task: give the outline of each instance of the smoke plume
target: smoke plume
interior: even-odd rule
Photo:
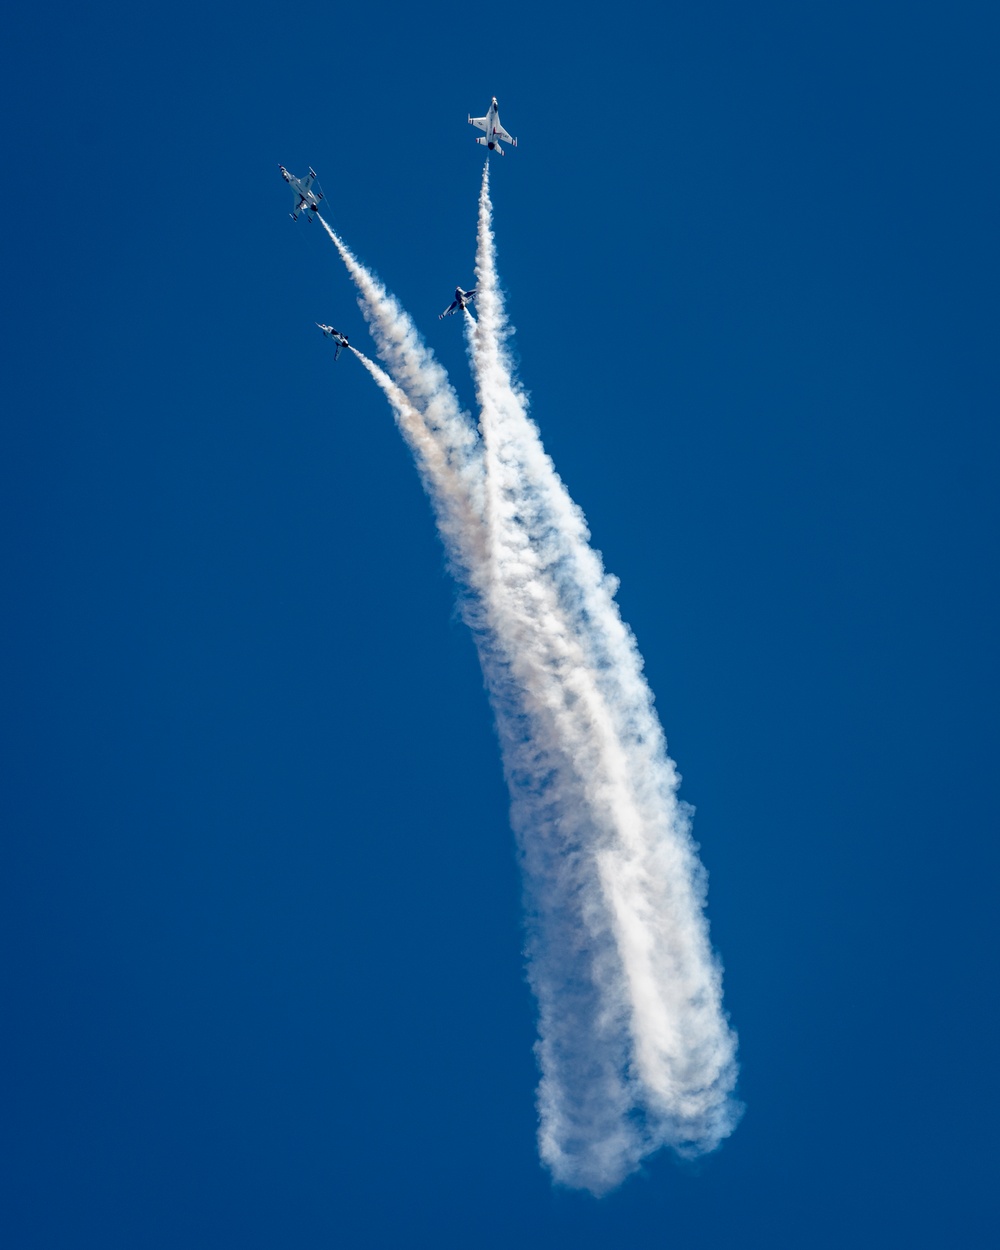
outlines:
[[[462,410],[446,375],[398,304],[324,223],[360,292],[360,301],[388,374],[356,352],[387,396],[432,498],[452,567],[464,585],[463,610],[475,637],[496,717],[525,883],[528,976],[539,1006],[539,1147],[556,1181],[602,1194],[620,1183],[648,1154],[666,1145],[688,1157],[714,1149],[735,1126],[735,1039],[722,1008],[721,970],[711,948],[704,911],[706,881],[690,835],[688,810],[677,799],[678,780],[642,671],[641,655],[613,600],[616,586],[589,543],[588,527],[545,452],[506,349],[509,330],[497,276],[487,164],[480,193],[476,260],[478,321],[463,312],[480,413],[478,433]]]

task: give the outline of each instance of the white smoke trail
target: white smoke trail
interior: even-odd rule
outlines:
[[[555,474],[513,379],[504,343],[507,328],[495,271],[488,176],[484,169],[477,255],[479,327],[465,314],[481,407],[482,440],[478,440],[446,377],[397,303],[323,222],[358,287],[367,321],[395,382],[359,351],[357,355],[387,396],[431,496],[454,570],[472,593],[462,605],[477,642],[497,717],[529,899],[529,976],[539,1004],[540,1151],[557,1180],[602,1193],[619,1183],[644,1155],[666,1143],[688,1155],[712,1148],[732,1129],[736,1116],[728,1096],[735,1076],[734,1043],[721,1011],[721,977],[712,957],[702,910],[704,880],[675,791],[677,781],[641,670],[641,659],[613,601],[615,585],[588,544],[586,523]]]
[[[393,411],[397,425],[413,455],[425,489],[434,503],[440,528],[450,555],[455,563],[466,569],[481,564],[481,554],[477,561],[471,553],[482,550],[482,533],[481,518],[473,512],[466,482],[461,474],[457,472],[439,433],[433,431],[407,395],[383,370],[361,351],[349,345],[349,349],[359,360],[385,394]]]
[[[498,717],[530,904],[529,975],[540,1005],[540,1150],[557,1180],[601,1193],[615,1185],[648,1153],[667,1143],[685,1155],[711,1150],[733,1129],[739,1113],[730,1096],[735,1079],[735,1041],[721,1008],[721,972],[711,953],[704,913],[704,877],[691,840],[686,812],[676,800],[677,777],[641,671],[642,660],[613,600],[615,586],[591,548],[583,515],[567,495],[527,415],[525,396],[515,385],[505,345],[506,321],[496,276],[487,167],[481,190],[477,258],[478,323],[466,320],[482,413],[490,574],[484,598],[495,645],[483,655]]]
[[[438,509],[438,519],[446,528],[444,536],[452,561],[458,560],[462,570],[469,571],[469,561],[462,549],[463,542],[479,536],[459,530],[450,521],[451,510],[461,496],[463,511],[482,510],[482,476],[481,453],[477,432],[468,414],[463,412],[445,371],[422,340],[408,315],[384,286],[361,264],[322,216],[318,219],[337,248],[359,292],[359,302],[378,349],[401,393],[406,397],[411,412],[420,414],[428,437],[435,442],[448,468],[448,490],[430,481],[426,484]]]

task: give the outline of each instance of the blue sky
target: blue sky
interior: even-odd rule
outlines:
[[[991,1226],[994,878],[997,180],[995,10],[983,4],[767,4],[583,11],[508,4],[496,24],[464,7],[105,6],[11,10],[5,65],[5,555],[8,596],[4,734],[5,1240],[14,1246],[535,1245],[813,1246],[984,1243]],[[621,611],[636,633],[710,877],[709,914],[740,1044],[744,1123],[718,1153],[691,1167],[662,1156],[604,1201],[552,1189],[534,1148],[534,1007],[523,979],[519,883],[491,714],[427,505],[382,397],[352,358],[333,359],[312,321],[333,322],[364,347],[364,324],[336,252],[317,227],[291,223],[277,165],[320,170],[332,224],[401,299],[471,405],[460,326],[436,320],[456,283],[471,284],[480,155],[464,118],[495,95],[518,147],[492,171],[500,267],[534,417],[620,588]]]

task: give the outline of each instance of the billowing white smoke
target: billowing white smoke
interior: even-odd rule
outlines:
[[[482,183],[477,252],[477,323],[467,320],[482,415],[491,573],[487,609],[506,670],[497,701],[515,825],[523,854],[531,913],[529,975],[540,1003],[541,1152],[558,1180],[600,1191],[617,1183],[651,1150],[668,1143],[686,1155],[711,1150],[734,1126],[735,1040],[721,1008],[721,973],[711,951],[703,911],[705,882],[689,833],[687,813],[676,801],[677,778],[642,673],[642,660],[613,600],[614,587],[589,544],[585,520],[564,489],[526,412],[525,395],[515,386],[505,345],[506,322],[496,275],[487,168]]]
[[[600,1194],[616,1186],[649,1153],[666,1144],[687,1156],[713,1149],[734,1127],[735,1040],[721,1008],[721,973],[711,951],[703,910],[705,882],[676,793],[677,780],[641,669],[642,660],[613,600],[615,585],[591,547],[584,517],[569,497],[544,450],[509,365],[505,315],[496,276],[487,167],[480,197],[477,265],[479,321],[464,313],[481,411],[481,442],[472,434],[445,376],[402,311],[327,226],[361,292],[363,309],[395,382],[358,353],[389,399],[435,503],[453,565],[472,593],[466,603],[496,714],[527,889],[529,977],[539,1004],[540,1152],[558,1181]]]

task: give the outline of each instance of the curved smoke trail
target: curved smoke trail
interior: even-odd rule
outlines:
[[[466,322],[482,414],[493,593],[489,597],[490,616],[514,682],[504,682],[497,702],[515,825],[524,861],[530,908],[529,975],[540,1004],[540,1148],[557,1179],[600,1192],[618,1183],[649,1152],[667,1143],[686,1155],[712,1150],[734,1127],[735,1040],[721,1007],[721,971],[713,957],[704,916],[705,879],[690,836],[687,812],[676,800],[677,777],[644,678],[637,648],[613,601],[615,587],[589,543],[586,524],[544,451],[505,350],[506,320],[497,278],[487,167],[481,188],[476,271],[478,323]]]
[[[687,1156],[713,1149],[735,1126],[735,1040],[721,1008],[721,972],[713,956],[703,913],[705,881],[676,792],[678,782],[644,677],[639,652],[613,601],[616,587],[592,549],[584,516],[571,500],[544,450],[506,352],[507,323],[496,274],[487,165],[481,189],[477,249],[478,323],[465,311],[466,331],[481,411],[478,439],[444,374],[399,306],[326,225],[361,293],[361,303],[380,352],[395,380],[357,352],[387,396],[433,500],[453,566],[472,593],[463,605],[478,646],[497,720],[528,899],[528,973],[539,1007],[539,1150],[558,1181],[600,1194],[616,1186],[648,1154],[666,1144]]]
[[[414,458],[424,486],[435,507],[439,528],[455,570],[464,569],[466,578],[471,581],[482,562],[480,515],[473,511],[466,478],[455,467],[455,456],[451,455],[439,432],[432,429],[406,393],[376,364],[357,348],[349,345],[349,349],[359,360],[386,396],[400,430]]]
[[[454,572],[465,582],[478,562],[475,551],[466,551],[470,543],[475,549],[480,536],[471,514],[482,516],[482,472],[480,440],[470,417],[463,411],[446,372],[423,341],[406,312],[372,273],[361,264],[322,216],[316,215],[338,250],[359,293],[359,302],[381,357],[387,364],[398,393],[395,399],[386,389],[387,376],[381,371],[373,376],[386,393],[397,416],[402,410],[396,401],[404,396],[410,417],[400,425],[404,432],[421,427],[424,435],[418,460]],[[432,473],[427,456],[431,442],[438,449]],[[417,445],[407,436],[412,451]]]

